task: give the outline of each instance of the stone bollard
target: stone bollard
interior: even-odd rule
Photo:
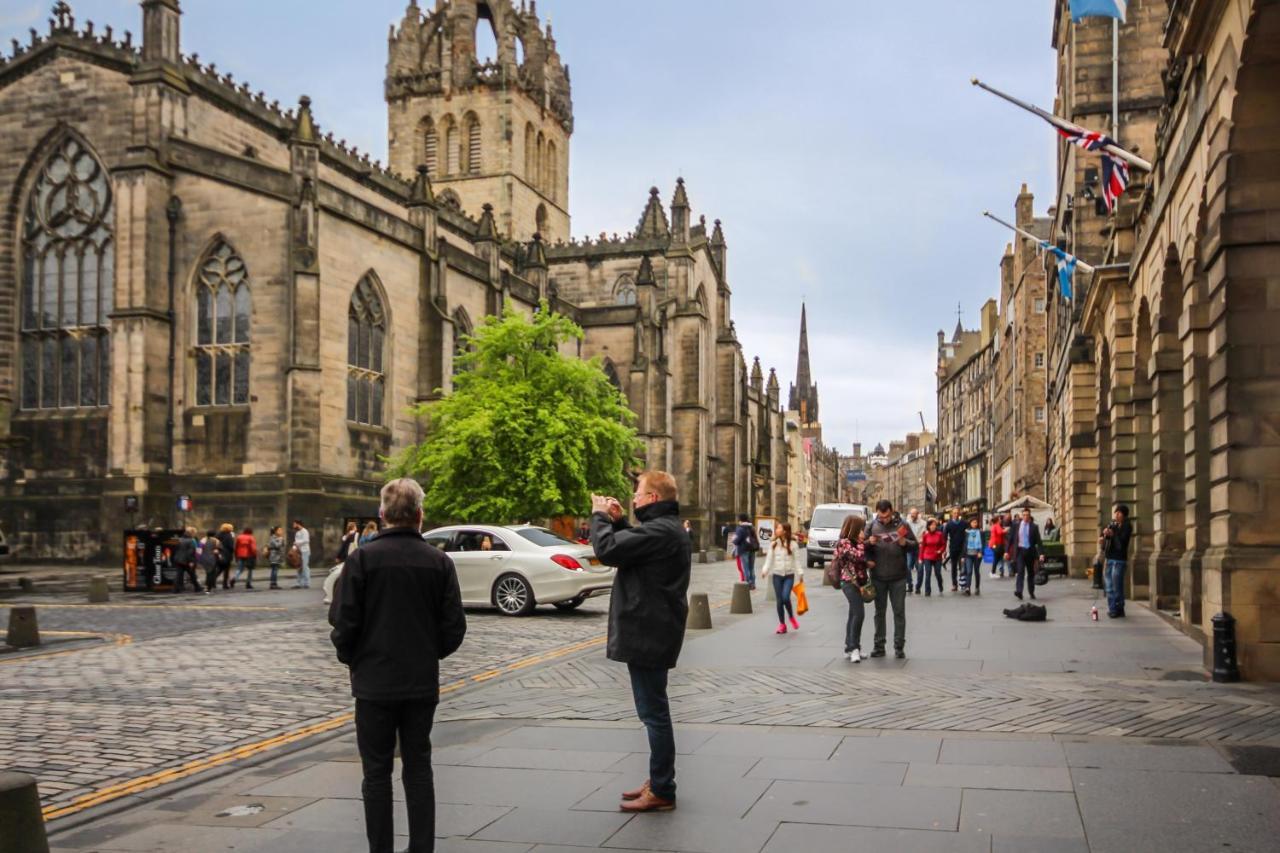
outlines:
[[[690,595],[688,616],[686,626],[689,629],[703,630],[712,628],[708,594],[704,593],[694,593]]]
[[[747,583],[739,582],[734,584],[731,601],[730,610],[730,614],[750,614],[753,612],[749,586]]]
[[[708,562],[707,557],[707,551],[699,551],[694,553],[693,557],[693,561],[700,564],[704,564]]]
[[[10,646],[16,648],[24,648],[38,646],[40,642],[36,609],[30,606],[23,606],[10,608],[7,638],[6,642]]]
[[[90,579],[88,598],[89,603],[104,603],[109,601],[109,591],[107,577],[98,575]]]
[[[32,592],[34,589],[34,581],[29,577],[24,576],[18,578],[18,585],[21,591],[26,592]]]
[[[35,777],[26,774],[8,771],[0,771],[0,828],[0,853],[48,853],[49,849]]]

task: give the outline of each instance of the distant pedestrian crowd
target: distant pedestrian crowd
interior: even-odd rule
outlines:
[[[217,591],[220,579],[222,590],[232,590],[243,577],[245,590],[254,590],[253,580],[260,556],[265,556],[269,573],[269,589],[280,589],[281,573],[294,571],[293,589],[308,589],[311,583],[311,534],[302,520],[294,520],[292,524],[292,542],[287,538],[282,526],[272,527],[262,543],[252,527],[243,527],[237,535],[234,524],[224,522],[215,530],[209,529],[201,537],[196,528],[189,526],[182,531],[170,559],[176,571],[174,593],[184,593],[188,579],[194,592],[208,594]],[[342,561],[356,538],[344,536],[339,557]],[[355,528],[349,525],[348,534]]]

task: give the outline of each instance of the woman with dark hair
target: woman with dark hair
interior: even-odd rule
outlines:
[[[937,518],[930,518],[921,539],[920,550],[920,560],[921,568],[916,581],[915,592],[920,593],[922,579],[926,597],[931,596],[931,580],[936,578],[939,595],[943,595],[942,559],[946,546],[946,534],[941,530]]]
[[[844,521],[833,554],[833,564],[838,570],[842,589],[848,602],[849,610],[846,625],[845,652],[853,663],[861,662],[860,636],[865,617],[865,601],[862,590],[869,580],[869,570],[874,564],[867,560],[864,535],[865,519],[857,515],[848,515]]]
[[[770,543],[764,566],[761,572],[761,578],[773,573],[772,581],[775,594],[779,624],[775,634],[786,634],[787,626],[784,616],[788,619],[793,630],[798,630],[799,626],[795,616],[791,599],[794,583],[803,582],[803,570],[799,565],[796,546],[793,539],[791,525],[783,522],[778,533]]]

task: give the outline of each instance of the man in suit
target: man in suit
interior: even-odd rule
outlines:
[[[1015,596],[1021,601],[1025,574],[1029,595],[1032,600],[1036,600],[1035,589],[1035,574],[1042,547],[1041,533],[1033,519],[1030,508],[1023,508],[1021,518],[1013,527],[1011,544],[1015,554]]]

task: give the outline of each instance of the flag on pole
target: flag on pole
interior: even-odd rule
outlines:
[[[1074,127],[1067,127],[1054,123],[1057,130],[1069,143],[1099,154],[1102,161],[1102,185],[1104,201],[1108,212],[1114,211],[1116,201],[1126,188],[1129,182],[1129,167],[1127,162],[1108,151],[1108,147],[1117,145],[1112,139],[1098,132]]]
[[[1042,249],[1051,253],[1056,257],[1060,287],[1060,291],[1065,299],[1069,301],[1073,299],[1072,279],[1077,260],[1074,256],[1046,241],[1040,244]]]
[[[1078,22],[1085,17],[1108,17],[1117,19],[1122,22],[1126,21],[1127,4],[1126,0],[1070,0],[1070,9],[1073,22]]]

